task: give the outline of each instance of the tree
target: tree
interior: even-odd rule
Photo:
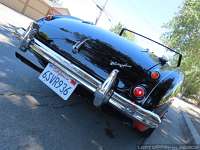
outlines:
[[[110,31],[115,33],[118,34],[119,34],[122,29],[122,28],[126,27],[121,23],[119,21],[119,23],[110,29]],[[130,32],[124,32],[122,36],[129,40],[134,41],[135,39],[134,34]]]
[[[183,86],[183,91],[181,92],[187,96],[196,95],[200,95],[200,1],[198,0],[185,0],[184,4],[183,5],[180,9],[176,16],[168,23],[164,26],[169,31],[165,33],[164,33],[161,38],[165,44],[179,51],[183,54],[183,59],[181,67],[185,74],[185,80]]]

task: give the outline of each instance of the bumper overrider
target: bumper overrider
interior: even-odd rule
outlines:
[[[20,47],[21,51],[23,51],[25,56],[27,52],[27,49],[31,52],[38,54],[49,62],[57,67],[69,76],[74,79],[80,84],[84,86],[88,89],[93,92],[95,97],[94,100],[94,105],[98,107],[104,104],[108,104],[119,110],[119,111],[123,113],[130,118],[134,120],[137,120],[143,123],[147,126],[151,128],[156,128],[161,122],[161,120],[159,116],[155,113],[151,111],[145,109],[138,105],[137,105],[130,100],[122,96],[113,90],[114,83],[115,83],[117,78],[118,70],[114,69],[103,83],[86,72],[74,64],[45,45],[38,40],[34,38],[35,29],[33,29],[33,25],[36,25],[33,23],[28,29],[22,37],[22,43]]]

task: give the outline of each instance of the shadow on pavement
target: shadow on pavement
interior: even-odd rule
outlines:
[[[159,127],[159,128],[154,131],[150,136],[150,137],[146,139],[144,143],[147,144],[171,144],[169,145],[178,144],[189,144],[191,141],[190,137],[188,136],[188,132],[184,121],[181,112],[182,111],[178,108],[174,107],[173,103],[172,105],[169,109],[168,112],[164,118],[163,117],[162,123]]]

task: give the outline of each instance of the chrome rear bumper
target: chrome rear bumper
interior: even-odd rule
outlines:
[[[63,57],[42,43],[36,39],[32,39],[32,41],[29,45],[29,48],[33,51],[41,56],[48,61],[48,62],[53,64],[64,72],[72,78],[79,82],[79,83],[83,85],[91,91],[95,93],[97,100],[96,99],[97,104],[93,103],[98,106],[98,98],[103,98],[101,99],[110,105],[111,105],[129,117],[129,118],[138,120],[146,125],[151,128],[156,128],[161,123],[161,119],[160,118],[157,114],[145,109],[129,100],[123,97],[119,94],[112,90],[112,87],[115,80],[117,76],[118,70],[113,70],[106,81],[103,83],[86,72]]]

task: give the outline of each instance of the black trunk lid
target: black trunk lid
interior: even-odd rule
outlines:
[[[119,71],[118,80],[119,78],[118,88],[125,89],[129,89],[131,85],[139,84],[145,82],[149,77],[149,69],[150,69],[159,64],[158,60],[152,57],[147,53],[144,52],[144,50],[133,43],[115,34],[96,27],[94,25],[83,22],[79,20],[64,18],[58,18],[50,21],[40,20],[39,23],[40,27],[37,36],[39,40],[60,54],[79,66],[86,71],[102,81],[106,79],[109,73],[114,69],[118,69]],[[85,40],[86,41],[77,49],[73,46],[80,42]]]

